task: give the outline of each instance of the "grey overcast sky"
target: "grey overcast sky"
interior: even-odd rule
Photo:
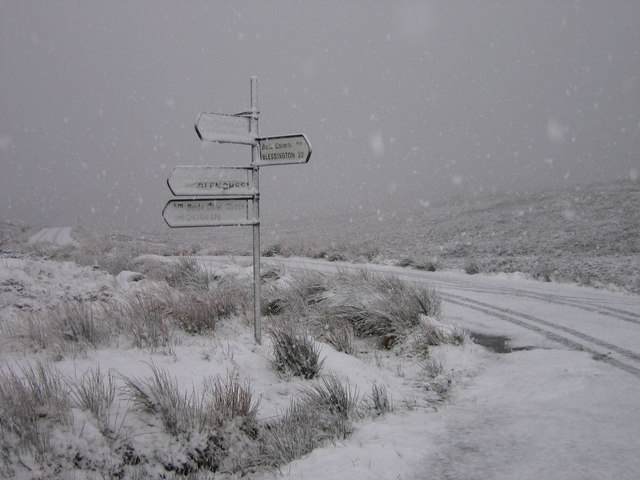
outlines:
[[[325,212],[396,210],[437,204],[448,198],[506,191],[527,192],[543,188],[638,177],[640,165],[640,2],[636,0],[510,0],[354,1],[56,0],[0,0],[0,219],[39,225],[83,224],[111,228],[163,229],[161,210],[171,196],[165,181],[175,165],[248,165],[249,147],[201,143],[192,127],[199,112],[237,113],[249,107],[249,78],[259,77],[260,134],[306,133],[314,149],[309,165],[268,166],[261,169],[262,218],[307,218]]]

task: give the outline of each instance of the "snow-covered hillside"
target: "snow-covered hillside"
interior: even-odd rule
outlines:
[[[298,249],[300,243],[323,248],[333,244],[343,250],[349,247],[356,252],[416,265],[434,263],[443,268],[465,269],[469,264],[475,264],[481,272],[522,272],[542,280],[573,282],[596,286],[618,286],[640,294],[640,183],[631,180],[529,194],[507,194],[425,205],[408,205],[400,209],[363,214],[357,211],[317,218],[310,222],[300,219],[279,221],[277,230],[265,225],[265,244],[280,244]]]

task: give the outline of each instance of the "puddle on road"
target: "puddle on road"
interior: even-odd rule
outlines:
[[[535,347],[528,346],[510,347],[509,344],[510,338],[506,336],[496,335],[492,335],[474,332],[470,332],[470,335],[474,343],[484,346],[494,352],[502,354],[520,351],[532,350]]]
[[[481,345],[497,353],[510,353],[511,349],[508,345],[509,337],[497,335],[491,335],[474,332],[470,332],[470,335],[474,343]]]

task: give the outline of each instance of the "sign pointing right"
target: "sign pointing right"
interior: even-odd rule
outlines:
[[[257,138],[260,158],[259,166],[286,164],[308,163],[311,153],[311,147],[305,135],[302,134],[288,135]]]

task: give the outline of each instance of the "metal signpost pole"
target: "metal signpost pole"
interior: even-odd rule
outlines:
[[[260,263],[260,217],[259,202],[260,198],[259,183],[259,145],[252,145],[251,148],[252,182],[254,191],[253,204],[253,215],[256,223],[253,226],[253,260],[254,282],[254,323],[255,339],[258,344],[261,344],[261,286]],[[254,75],[250,80],[251,104],[251,111],[250,134],[256,137],[259,137],[258,119],[259,115],[258,104],[258,79]]]

